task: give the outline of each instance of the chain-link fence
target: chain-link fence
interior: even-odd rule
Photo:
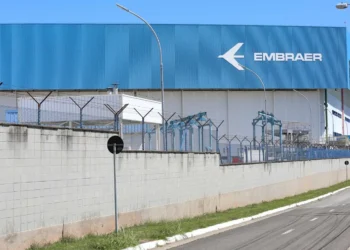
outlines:
[[[309,134],[299,132],[308,130],[298,127],[298,135],[283,134],[282,139],[267,129],[264,140],[258,141],[259,135],[255,135],[255,138],[247,136],[225,135],[220,129],[224,121],[212,120],[205,111],[181,116],[175,113],[165,111],[163,116],[160,108],[160,102],[149,100],[133,99],[129,96],[124,97],[118,94],[89,96],[85,95],[79,96],[56,96],[52,93],[45,93],[33,95],[29,92],[18,95],[7,93],[0,96],[0,123],[7,123],[58,127],[63,128],[116,131],[121,134],[125,143],[125,150],[136,150],[198,152],[216,152],[220,153],[222,164],[235,164],[274,161],[287,161],[350,157],[350,142],[347,136],[329,137],[310,143]],[[289,122],[286,126],[285,130],[292,130]]]
[[[201,112],[181,116],[175,113],[165,111],[163,115],[160,108],[160,102],[124,95],[115,94],[90,96],[92,95],[59,96],[52,92],[44,93],[21,93],[21,94],[3,93],[0,96],[0,122],[5,123],[29,125],[36,126],[81,129],[115,131],[123,136],[125,144],[125,150],[154,150],[177,151],[189,151],[196,152],[215,151],[215,141],[217,137],[220,124],[217,124],[208,117],[206,112]],[[166,135],[163,139],[163,134]]]

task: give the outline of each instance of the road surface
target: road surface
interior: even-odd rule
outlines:
[[[173,250],[274,250],[304,250],[315,249],[344,250],[348,250],[350,246],[350,190],[348,189],[326,199],[312,203],[266,219],[204,238],[193,241],[187,244],[171,248]]]

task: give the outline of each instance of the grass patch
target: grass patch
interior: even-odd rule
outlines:
[[[231,209],[226,211],[180,220],[167,222],[149,223],[124,229],[119,232],[106,235],[95,236],[91,234],[80,239],[75,239],[71,237],[65,238],[56,243],[43,246],[33,245],[27,250],[114,250],[122,249],[145,242],[153,240],[165,239],[166,237],[184,233],[198,229],[207,227],[237,219],[251,216],[270,210],[314,198],[345,187],[350,186],[350,180],[330,187],[311,191],[298,195],[268,202],[264,202],[259,204],[255,204],[244,207]]]

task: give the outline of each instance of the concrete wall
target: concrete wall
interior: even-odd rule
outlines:
[[[34,242],[45,242],[58,240],[62,235],[81,236],[88,233],[105,233],[113,231],[114,224],[113,179],[112,155],[106,150],[106,142],[111,134],[63,130],[0,126],[0,249],[22,249]],[[347,179],[348,174],[342,160],[330,160],[232,166],[219,166],[219,156],[215,154],[196,154],[145,152],[130,152],[117,155],[118,204],[120,225],[125,226],[141,223],[149,220],[176,219],[254,203],[276,199],[335,184]]]

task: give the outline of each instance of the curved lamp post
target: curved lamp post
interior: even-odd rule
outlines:
[[[264,90],[265,100],[264,99],[265,103],[265,112],[267,115],[266,106],[267,106],[266,103],[267,102],[266,93],[265,85],[262,79],[261,78],[256,72],[249,68],[243,65],[239,64],[239,65],[252,73],[258,78],[262,85]]]
[[[333,114],[329,109],[325,109],[327,108],[323,105],[319,103],[318,103],[322,108],[323,106],[323,109],[329,113],[331,115],[332,119],[332,131],[333,129],[332,138],[334,135],[334,130],[335,132],[334,127],[334,119]],[[328,136],[330,135],[326,134],[326,139],[328,143]]]
[[[341,10],[343,9],[347,9],[349,7],[349,3],[339,2],[341,3],[336,4],[336,8]],[[344,132],[344,123],[343,124],[343,134]],[[343,96],[343,89],[341,89],[342,93]],[[347,129],[347,135],[348,133],[348,127]],[[347,124],[345,120],[346,125],[347,127]],[[342,121],[344,122],[344,120]]]
[[[162,116],[165,117],[164,114],[164,92],[163,67],[163,62],[162,49],[160,41],[155,31],[151,25],[143,18],[137,14],[123,6],[119,4],[116,4],[116,6],[125,11],[133,15],[145,23],[149,28],[152,32],[155,37],[159,48],[160,58],[160,75],[161,95],[161,100],[162,112]],[[165,150],[165,136],[167,136],[164,125],[164,121],[162,118],[163,132],[163,147]]]
[[[264,107],[265,117],[265,121],[266,131],[267,129],[267,103],[266,90],[265,85],[262,79],[256,72],[249,68],[241,64],[239,64],[240,66],[254,74],[259,80],[261,82],[264,92]],[[266,149],[267,149],[267,134],[265,130],[265,135],[264,142],[265,140]],[[266,151],[265,149],[266,155],[266,161],[267,159],[267,150]]]
[[[312,128],[313,130],[312,121],[313,121],[312,118],[312,110],[311,105],[309,100],[305,95],[298,91],[294,89],[292,90],[294,91],[306,99],[308,103],[310,111],[310,136],[309,134],[310,139],[310,143],[312,143]]]

